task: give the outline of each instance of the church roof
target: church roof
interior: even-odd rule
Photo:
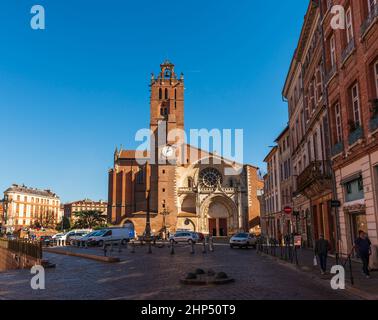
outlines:
[[[121,150],[119,154],[119,158],[122,159],[135,159],[148,158],[149,156],[149,152],[147,151],[141,152],[143,151],[129,150]]]

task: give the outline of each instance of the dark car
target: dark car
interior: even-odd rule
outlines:
[[[205,238],[204,234],[197,232],[198,237],[198,241],[201,242],[205,239]]]
[[[53,241],[53,240],[51,236],[42,236],[41,235],[40,240],[42,243],[42,245],[49,246]]]

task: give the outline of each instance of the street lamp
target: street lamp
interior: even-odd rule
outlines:
[[[147,196],[146,220],[145,235],[146,241],[148,244],[148,253],[152,253],[151,248],[151,233],[150,214],[150,191],[148,191]]]
[[[167,217],[170,213],[168,209],[167,209],[165,205],[165,201],[161,202],[163,203],[163,211],[159,213],[163,216],[163,224],[164,240],[167,240],[166,219],[166,215]]]

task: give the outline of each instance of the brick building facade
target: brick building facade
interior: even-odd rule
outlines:
[[[297,48],[296,48],[282,94],[288,102],[291,154],[293,177],[293,208],[300,213],[299,232],[311,247],[321,233],[331,242],[334,250],[346,254],[350,252],[360,229],[367,232],[375,248],[378,246],[378,147],[377,139],[378,127],[378,4],[376,0],[337,1],[319,0],[309,2]],[[336,20],[331,8],[336,5],[343,6],[345,22],[344,28],[331,26]],[[341,201],[341,208],[331,208],[331,200]],[[373,250],[375,258],[378,250]],[[344,20],[337,19],[339,24]]]

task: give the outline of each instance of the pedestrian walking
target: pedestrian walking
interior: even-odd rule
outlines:
[[[371,248],[371,242],[368,237],[367,234],[363,231],[359,231],[359,237],[355,240],[355,244],[354,248],[356,251],[358,256],[361,260],[363,265],[363,272],[367,279],[371,278],[370,277],[369,264],[370,257],[372,253]]]
[[[327,262],[328,252],[330,248],[329,241],[324,238],[324,235],[320,235],[320,238],[316,241],[315,248],[315,254],[319,259],[321,274],[323,275],[326,273],[327,269]]]

